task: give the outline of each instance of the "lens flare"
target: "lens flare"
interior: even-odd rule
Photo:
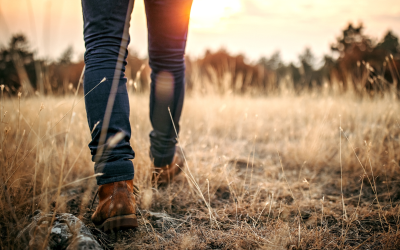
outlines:
[[[192,7],[191,14],[191,28],[204,29],[211,28],[219,24],[223,18],[227,18],[241,11],[241,4],[240,0],[195,0]]]

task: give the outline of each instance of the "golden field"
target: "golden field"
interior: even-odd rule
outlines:
[[[130,94],[132,135],[131,142],[136,154],[134,183],[139,187],[138,202],[139,229],[107,235],[96,229],[89,219],[95,207],[89,209],[97,187],[88,145],[90,138],[82,96],[50,97],[4,97],[2,103],[4,116],[0,128],[1,149],[0,156],[2,190],[0,194],[0,249],[16,249],[20,247],[14,240],[19,231],[29,223],[29,215],[39,209],[44,212],[71,213],[82,219],[105,249],[396,249],[400,244],[399,220],[400,182],[400,106],[398,101],[389,95],[377,98],[357,97],[350,93],[338,95],[331,91],[296,94],[289,90],[284,90],[277,94],[265,97],[257,97],[229,95],[187,95],[181,120],[180,145],[184,150],[187,161],[183,172],[170,187],[158,188],[151,185],[151,164],[148,154],[150,125],[148,111],[148,94]]]

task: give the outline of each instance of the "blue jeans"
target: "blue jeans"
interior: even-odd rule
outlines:
[[[134,0],[82,0],[83,17],[84,21],[85,59],[86,68],[84,78],[84,88],[87,117],[92,139],[89,145],[95,166],[95,173],[102,173],[96,178],[99,186],[107,183],[133,179],[134,171],[132,160],[136,156],[130,145],[131,129],[129,119],[130,108],[125,75],[126,58],[128,53],[127,48],[130,40],[129,33],[129,24]],[[179,133],[179,125],[185,90],[184,74],[185,68],[184,57],[188,28],[189,18],[192,0],[145,0],[148,31],[148,43],[149,63],[152,70],[150,91],[150,119],[153,129],[150,133],[150,155],[155,166],[161,167],[171,163],[175,154],[176,136],[168,109],[169,107],[175,127]]]

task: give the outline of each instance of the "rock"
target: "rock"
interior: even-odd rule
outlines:
[[[158,228],[162,228],[163,226],[163,220],[161,219],[156,221],[155,222],[155,227]]]
[[[184,222],[184,221],[170,217],[168,214],[164,213],[147,211],[146,210],[142,210],[142,212],[145,218],[149,218],[148,219],[153,226],[153,227],[158,228],[163,228],[166,230],[170,229],[169,228],[177,226],[178,224]]]
[[[51,214],[45,214],[39,211],[35,211],[34,216],[31,218],[32,222],[19,233],[16,239],[20,246],[23,246],[22,249],[41,249],[45,243],[45,240],[48,234],[50,234],[48,243],[44,249],[48,250],[57,249],[70,250],[74,249],[91,250],[98,250],[103,249],[94,238],[89,229],[76,217],[71,214],[67,213],[56,214],[53,224],[50,226],[53,215]]]
[[[173,218],[171,218],[168,214],[164,213],[155,212],[147,211],[147,212],[153,220],[164,219],[169,220],[173,220]]]
[[[86,235],[83,235],[83,234],[74,238],[70,244],[66,249],[67,250],[73,250],[77,249],[84,250],[96,250],[103,249],[91,235],[91,237]]]

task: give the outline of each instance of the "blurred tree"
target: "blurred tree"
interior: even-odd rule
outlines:
[[[13,36],[12,36],[9,43],[9,47],[10,51],[17,52],[21,54],[19,55],[26,57],[33,56],[33,53],[29,51],[30,47],[29,43],[25,35],[21,34],[17,34]]]
[[[222,93],[231,92],[240,94],[245,93],[261,94],[272,93],[277,87],[279,77],[277,73],[283,69],[287,71],[280,57],[280,53],[278,52],[274,53],[270,58],[261,58],[256,64],[248,62],[243,55],[232,55],[222,48],[220,51],[214,52],[207,51],[202,59],[197,60],[196,64],[199,66],[199,75],[207,80],[202,83],[211,83],[212,86],[203,85],[201,89],[209,89],[210,86],[215,91]],[[192,61],[190,68],[194,70],[194,64]]]
[[[288,69],[288,68],[284,63],[281,57],[281,55],[280,51],[275,51],[269,58],[265,57],[263,57],[258,61],[258,65],[262,66],[264,69],[265,75],[264,79],[265,85],[269,86],[267,90],[272,91],[277,88],[283,78],[287,75]]]
[[[304,87],[311,87],[313,79],[314,71],[315,60],[316,60],[314,55],[309,47],[306,47],[303,52],[299,55],[299,60],[301,65],[300,68],[301,78],[302,84],[300,84]]]
[[[8,92],[15,94],[23,87],[26,92],[31,92],[36,85],[36,75],[34,58],[34,54],[30,47],[29,43],[25,35],[21,34],[14,34],[11,38],[7,47],[0,48],[0,84],[4,84]]]
[[[371,71],[372,65],[377,66],[383,62],[379,57],[379,55],[374,55],[374,45],[371,39],[367,36],[363,34],[363,25],[361,24],[357,27],[355,27],[350,23],[347,28],[342,31],[342,36],[337,38],[336,43],[331,45],[331,50],[339,54],[336,66],[337,77],[342,84],[341,87],[343,92],[349,89],[352,89],[361,94],[367,87],[367,85],[371,85],[371,82],[368,83],[368,79],[373,79],[368,76]]]
[[[353,27],[353,24],[350,23],[346,29],[342,31],[342,36],[337,39],[336,43],[331,46],[331,50],[339,53],[341,57],[354,53],[359,54],[363,54],[359,52],[368,51],[372,51],[373,47],[372,40],[367,36],[363,34],[363,24],[361,24],[357,27]]]
[[[306,67],[308,69],[312,69],[314,68],[316,59],[314,55],[309,47],[306,47],[303,52],[299,55],[299,59],[302,65]]]
[[[400,85],[398,84],[400,80],[400,75],[398,70],[400,69],[400,46],[398,37],[391,32],[393,31],[388,31],[381,42],[377,45],[375,49],[375,53],[382,56],[381,60],[385,60],[383,67],[380,71],[383,75],[385,81],[392,84],[392,89],[397,89],[397,93],[400,98]]]
[[[385,56],[389,56],[390,54],[395,56],[399,55],[400,51],[400,46],[399,42],[398,37],[393,34],[392,31],[388,31],[386,35],[384,36],[383,41],[379,43],[376,47],[376,50],[382,50],[385,55]]]
[[[357,28],[350,23],[347,28],[342,32],[342,36],[337,39],[336,43],[331,46],[332,51],[339,54],[336,64],[332,70],[342,84],[342,90],[352,89],[361,94],[366,91],[372,95],[378,92],[382,93],[383,90],[388,89],[390,84],[399,90],[397,83],[398,79],[390,65],[392,64],[397,65],[399,61],[392,61],[388,68],[384,60],[391,54],[398,55],[399,45],[398,38],[389,31],[379,44],[374,43],[368,36],[363,34],[363,27],[361,23]]]
[[[336,61],[333,57],[328,55],[324,55],[323,61],[323,65],[321,69],[322,73],[322,75],[326,78],[328,82],[332,84],[334,79],[333,80],[333,76],[337,76],[336,65]]]
[[[61,55],[58,61],[59,64],[66,64],[66,65],[71,63],[72,61],[73,51],[73,47],[71,46],[69,46]]]
[[[303,88],[302,75],[300,69],[297,67],[292,63],[291,62],[288,66],[288,72],[293,82],[294,89],[297,91],[301,90]]]
[[[48,64],[45,69],[45,71],[47,78],[46,86],[48,86],[47,93],[56,93],[60,95],[64,94],[70,94],[75,93],[77,87],[84,67],[84,62],[82,59],[77,62],[72,62],[74,48],[72,46],[68,46],[61,54],[57,61],[49,63]]]
[[[262,57],[258,62],[258,64],[260,64],[270,70],[276,70],[283,65],[284,65],[281,58],[280,51],[276,51],[268,58],[266,57]]]

